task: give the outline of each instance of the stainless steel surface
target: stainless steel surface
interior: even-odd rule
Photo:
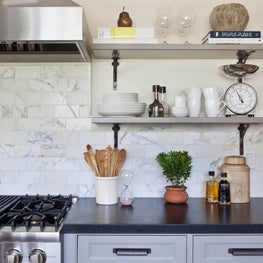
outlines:
[[[61,238],[60,234],[64,218],[70,208],[73,201],[72,196],[60,196],[62,195],[53,196],[49,195],[45,196],[36,195],[34,196],[26,195],[24,196],[0,196],[0,263],[61,263]]]
[[[9,250],[5,253],[5,257],[4,257],[6,262],[8,263],[13,262],[21,263],[23,258],[22,252],[17,249],[11,249]]]
[[[46,253],[41,249],[33,249],[30,254],[29,257],[31,263],[45,263],[47,259]]]
[[[48,263],[60,263],[61,261],[61,257],[60,253],[61,249],[61,244],[59,243],[55,243],[33,242],[34,243],[26,242],[0,242],[0,262],[3,263],[7,263],[5,262],[12,263],[19,263],[19,261],[14,261],[14,258],[12,260],[12,255],[11,257],[10,253],[13,253],[13,258],[14,256],[18,258],[17,254],[22,254],[23,260],[22,258],[22,263],[38,263],[31,255],[31,262],[30,260],[29,258],[32,253],[35,255],[36,251],[40,250],[44,252]],[[9,256],[9,260],[8,262],[6,256]],[[40,263],[44,263],[44,261],[39,261]],[[33,259],[36,261],[32,261]]]
[[[0,62],[66,62],[80,62],[89,61],[90,57],[87,49],[88,43],[88,29],[84,15],[84,11],[82,7],[69,0],[23,0],[19,1],[15,0],[0,0]]]

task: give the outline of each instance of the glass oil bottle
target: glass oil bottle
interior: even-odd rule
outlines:
[[[207,203],[217,203],[218,201],[218,183],[215,179],[215,175],[214,171],[209,171],[209,179],[206,183],[206,199]]]

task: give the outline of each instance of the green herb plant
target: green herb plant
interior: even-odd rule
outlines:
[[[185,187],[185,184],[189,177],[190,177],[192,168],[192,158],[187,151],[171,151],[167,153],[163,152],[159,153],[156,157],[157,162],[158,162],[162,169],[163,173],[167,180],[167,182],[169,182],[175,187]]]

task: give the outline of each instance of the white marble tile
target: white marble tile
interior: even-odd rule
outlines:
[[[66,126],[67,130],[72,131],[83,131],[90,130],[91,125],[90,120],[83,118],[85,119],[67,119],[66,122]]]
[[[70,64],[38,65],[0,66],[0,187],[1,194],[46,194],[50,193],[75,194],[79,196],[95,196],[94,176],[92,171],[84,160],[83,154],[86,150],[86,145],[91,144],[94,149],[102,149],[109,145],[113,147],[113,136],[112,125],[96,125],[91,123],[91,93],[90,64]],[[221,166],[225,155],[238,154],[239,148],[239,135],[236,125],[230,125],[223,128],[216,125],[190,126],[178,125],[120,125],[118,143],[120,148],[125,148],[127,152],[127,158],[123,168],[133,170],[134,176],[131,187],[135,196],[148,197],[163,197],[164,187],[167,183],[158,164],[155,159],[157,154],[162,151],[179,150],[188,150],[193,157],[193,166],[192,175],[187,184],[189,196],[204,197],[205,181],[208,170],[212,167],[216,170]],[[263,130],[261,126],[251,126],[247,132],[245,139],[246,149],[256,150],[256,168],[251,170],[251,196],[263,196],[262,161]],[[147,97],[146,92],[140,91]]]
[[[1,79],[13,79],[15,76],[15,68],[11,66],[0,66],[0,75]]]
[[[59,92],[53,91],[55,92],[41,92],[40,99],[40,103],[44,105],[61,105],[66,104],[66,93],[64,92]]]
[[[14,105],[15,103],[15,93],[13,92],[3,92],[5,91],[2,92],[0,87],[0,105]]]
[[[79,118],[79,105],[55,105],[54,108],[54,117],[57,118],[63,118],[68,119],[75,118]]]

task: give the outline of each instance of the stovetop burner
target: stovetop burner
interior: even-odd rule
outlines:
[[[13,228],[22,226],[28,228],[36,226],[43,228],[49,226],[55,227],[56,228],[60,226],[65,216],[72,204],[72,196],[64,196],[60,195],[54,196],[49,195],[45,196],[37,195],[34,196],[27,195],[23,196],[6,196],[0,197],[0,226],[10,226]]]

